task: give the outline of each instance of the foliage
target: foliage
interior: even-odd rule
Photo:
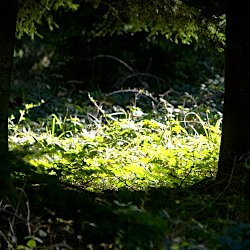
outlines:
[[[249,202],[240,195],[226,196],[225,192],[228,186],[221,190],[217,190],[212,181],[216,169],[219,147],[222,95],[221,79],[219,76],[202,85],[198,96],[172,91],[156,96],[145,90],[134,89],[120,90],[104,95],[99,92],[89,94],[88,101],[82,99],[82,91],[75,100],[64,88],[59,88],[61,94],[36,104],[28,103],[15,109],[9,120],[10,147],[14,156],[11,163],[15,170],[13,174],[15,185],[23,187],[29,196],[21,195],[19,203],[14,207],[4,201],[0,201],[0,227],[1,249],[45,249],[49,248],[64,249],[223,249],[249,249]],[[150,31],[154,34],[161,32],[177,42],[190,43],[200,31],[194,20],[200,17],[197,10],[183,5],[183,1],[153,1],[145,5],[145,13],[140,7],[141,1],[123,1],[126,7],[107,1],[104,5],[104,18],[111,22],[107,22],[106,31]],[[219,43],[223,43],[224,16],[209,16],[210,22],[202,21],[210,35],[216,37]],[[166,27],[164,21],[176,19],[180,21]],[[36,29],[31,21],[28,31],[35,35]],[[53,8],[52,2],[44,1],[46,8]],[[51,90],[51,85],[42,85],[48,94]],[[204,193],[204,182],[206,187],[212,188],[212,192]],[[47,16],[48,25],[53,28],[53,21]],[[123,100],[122,104],[114,103],[114,99]],[[58,1],[58,6],[69,1]],[[97,0],[94,4],[96,8],[101,2]],[[20,1],[24,8],[28,2]],[[41,8],[41,14],[46,17],[45,12]],[[156,10],[157,20],[152,8]],[[60,99],[61,104],[53,99]],[[37,16],[39,21],[43,16]],[[234,195],[236,190],[230,190]],[[39,5],[31,5],[35,8]]]
[[[0,245],[1,249],[9,249],[7,250],[16,249],[20,250],[23,249],[27,250],[36,249],[43,249],[47,248],[43,243],[51,242],[50,247],[53,248],[68,249],[69,245],[64,241],[60,241],[60,238],[56,234],[56,233],[52,236],[50,233],[59,228],[61,234],[68,230],[72,225],[71,221],[58,218],[55,220],[50,219],[46,222],[40,217],[34,217],[32,208],[26,194],[23,189],[19,189],[19,199],[18,203],[15,207],[12,205],[2,200],[0,203],[1,226],[0,227]]]
[[[181,1],[177,0],[171,1],[160,1],[156,0],[144,2],[145,1],[133,1],[129,0],[125,1],[102,1],[96,0],[93,4],[94,7],[104,8],[105,12],[103,16],[105,21],[100,25],[101,34],[105,34],[108,32],[112,34],[116,32],[120,33],[125,32],[135,32],[146,31],[153,35],[164,34],[169,39],[177,43],[181,42],[185,44],[189,44],[193,41],[197,41],[200,37],[204,36],[208,37],[217,44],[217,48],[223,50],[225,43],[225,37],[224,33],[225,25],[225,13],[223,8],[208,15],[204,10],[209,10],[209,4],[214,1],[203,4],[191,3],[191,1]]]
[[[240,195],[225,196],[227,186],[221,190],[217,190],[212,181],[216,168],[219,146],[221,114],[222,79],[218,76],[202,85],[198,96],[173,90],[160,95],[154,95],[145,90],[131,89],[115,91],[106,95],[99,92],[91,93],[88,101],[83,100],[83,91],[75,99],[63,87],[59,88],[60,94],[35,104],[29,103],[15,109],[9,120],[10,145],[13,155],[12,161],[15,184],[24,188],[28,195],[15,208],[2,200],[0,204],[0,227],[1,247],[8,249],[60,248],[65,249],[223,249],[249,249],[249,202]],[[188,43],[195,39],[200,31],[194,22],[186,22],[200,17],[196,9],[190,9],[183,5],[183,1],[160,2],[167,5],[167,10],[157,1],[152,1],[155,5],[146,4],[146,12],[136,16],[141,10],[139,1],[122,1],[128,8],[105,1],[104,12],[109,13],[103,17],[115,21],[115,27],[107,26],[107,31],[113,32],[119,29],[127,31],[151,30],[155,34],[166,31],[164,26],[169,28],[167,35],[171,39]],[[224,16],[212,16],[209,22],[202,20],[209,34],[223,43]],[[163,18],[175,20],[178,16],[180,21],[171,26],[165,26]],[[155,23],[153,8],[162,11]],[[43,84],[42,88],[51,94],[51,86]],[[123,16],[118,12],[123,10],[130,12]],[[213,189],[204,193],[204,186]],[[98,7],[101,2],[97,0],[94,4]],[[230,190],[234,195],[236,190]],[[127,14],[131,15],[128,21]]]
[[[46,199],[38,188],[36,194],[29,192],[30,202],[27,198],[26,194],[21,190],[20,203],[15,207],[1,201],[0,206],[1,223],[0,230],[1,246],[5,249],[45,249],[54,247],[60,249],[103,249],[132,249],[136,247],[142,249],[228,249],[232,250],[249,248],[249,224],[246,217],[249,212],[249,203],[239,196],[225,197],[220,192],[218,197],[198,193],[172,191],[167,189],[161,190],[156,189],[142,193],[129,192],[124,190],[111,194],[107,193],[102,195],[67,192],[64,188],[59,197],[65,199],[56,201],[60,204],[57,209],[52,205],[55,201]],[[79,209],[77,218],[82,224],[81,232],[77,231],[73,216],[75,208]],[[63,204],[70,200],[71,206],[66,208]],[[220,195],[220,202],[215,201]],[[41,198],[46,200],[41,202]],[[50,200],[50,204],[45,203]]]
[[[141,95],[151,96],[148,92],[138,91],[133,104],[126,110],[118,106],[108,107],[109,103],[97,102],[93,97],[89,96],[92,106],[85,110],[81,107],[66,101],[67,113],[63,114],[52,114],[46,118],[39,118],[35,122],[26,117],[35,104],[26,104],[24,110],[20,110],[20,115],[16,124],[14,115],[10,119],[10,141],[11,149],[21,151],[26,162],[36,167],[38,172],[57,176],[62,182],[93,190],[118,189],[124,187],[131,188],[135,190],[144,190],[149,187],[156,187],[161,186],[172,187],[189,185],[198,181],[207,176],[214,176],[218,156],[220,132],[220,118],[214,119],[212,114],[207,110],[201,109],[205,120],[194,110],[182,106],[174,107],[164,97],[158,98],[150,97],[158,101],[154,105],[152,113],[146,113],[136,105]]]
[[[204,193],[202,184],[205,180],[205,187],[216,170],[220,135],[221,107],[223,89],[221,77],[217,76],[214,80],[209,80],[201,85],[199,94],[193,95],[172,90],[157,97],[144,90],[131,89],[116,91],[105,95],[99,92],[90,93],[87,100],[82,92],[78,97],[63,95],[55,101],[25,104],[19,112],[17,108],[9,120],[10,134],[10,146],[13,152],[12,164],[15,169],[13,176],[16,184],[23,187],[21,192],[19,205],[14,207],[2,201],[0,209],[1,218],[0,229],[2,246],[17,249],[28,249],[56,247],[60,249],[226,249],[243,249],[249,247],[248,236],[249,226],[248,222],[249,204],[240,196],[224,196],[224,191],[214,191],[213,195]],[[123,105],[118,104],[122,99]]]
[[[28,36],[23,36],[17,43],[15,54],[15,64],[14,71],[15,75],[14,91],[20,86],[31,93],[33,88],[29,84],[33,86],[35,77],[39,95],[45,88],[40,91],[41,84],[68,88],[70,92],[81,90],[95,91],[97,89],[106,92],[128,87],[143,88],[158,94],[167,91],[170,87],[179,88],[180,86],[193,94],[190,88],[199,85],[208,79],[213,78],[215,74],[223,74],[224,61],[222,53],[218,52],[207,36],[200,36],[198,43],[194,41],[190,45],[182,44],[176,44],[168,40],[165,35],[149,35],[148,32],[126,33],[122,35],[105,36],[99,36],[96,28],[103,20],[103,8],[93,9],[92,4],[81,2],[77,11],[62,14],[58,12],[52,14],[60,29],[56,29],[52,32],[48,31],[46,24],[39,26],[39,33],[46,38],[46,45],[43,39],[38,38],[31,42]],[[29,103],[34,100],[24,100]],[[18,88],[17,93],[21,95]]]
[[[73,0],[60,0],[52,1],[44,0],[37,2],[38,1],[23,0],[19,0],[19,10],[18,17],[17,21],[16,34],[18,38],[22,37],[25,33],[29,35],[33,40],[35,35],[39,35],[39,32],[37,30],[37,26],[41,24],[45,20],[51,31],[54,27],[58,27],[53,18],[54,11],[60,11],[61,8],[64,8],[66,10],[76,10],[78,6]]]

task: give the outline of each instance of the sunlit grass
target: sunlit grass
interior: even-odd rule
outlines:
[[[132,104],[124,108],[104,104],[90,96],[91,103],[85,103],[81,106],[63,102],[67,109],[54,112],[46,117],[34,119],[31,114],[34,105],[30,104],[25,106],[24,110],[9,119],[9,137],[11,150],[18,151],[16,155],[28,163],[20,166],[35,171],[39,175],[21,170],[13,174],[16,182],[24,186],[28,193],[26,213],[35,215],[30,228],[30,215],[23,221],[25,212],[15,208],[11,214],[16,218],[11,225],[6,221],[8,227],[16,229],[12,225],[27,223],[26,237],[16,234],[22,241],[11,243],[15,246],[22,244],[29,246],[51,246],[51,236],[60,242],[64,231],[66,242],[74,247],[79,236],[74,233],[74,223],[80,222],[82,227],[81,238],[87,240],[79,243],[97,250],[103,245],[117,249],[148,249],[149,244],[154,249],[229,249],[231,245],[246,249],[249,244],[247,236],[249,212],[249,203],[240,196],[225,196],[219,191],[213,194],[207,193],[196,184],[192,189],[185,188],[207,177],[214,177],[216,173],[221,133],[221,115],[214,106],[204,105],[187,107],[183,105],[171,105],[165,98],[158,98],[159,102],[146,110]],[[12,242],[13,229],[11,234],[2,230],[5,241]],[[54,225],[59,226],[59,231],[49,229]],[[28,199],[34,205],[30,211]],[[0,207],[0,212],[5,213],[4,206]],[[113,232],[111,240],[106,236]],[[61,209],[65,211],[61,219]],[[76,209],[77,217],[73,216]],[[105,238],[98,237],[105,234]],[[72,200],[72,204],[66,203]]]
[[[58,176],[61,181],[92,190],[118,189],[124,187],[136,190],[143,190],[149,187],[173,187],[190,185],[206,177],[215,176],[218,157],[220,138],[220,118],[216,118],[206,109],[206,120],[202,119],[200,114],[180,107],[177,109],[167,104],[163,99],[158,109],[145,114],[139,107],[130,107],[130,109],[117,111],[117,108],[108,112],[98,107],[98,103],[92,99],[95,103],[95,108],[99,108],[101,116],[90,115],[95,118],[89,121],[74,114],[60,115],[54,114],[38,122],[34,122],[25,117],[25,112],[28,113],[33,106],[27,104],[25,110],[20,112],[21,116],[18,122],[14,122],[14,117],[10,118],[9,126],[10,130],[10,149],[15,150],[23,150],[24,160],[35,167],[39,173],[45,173]]]

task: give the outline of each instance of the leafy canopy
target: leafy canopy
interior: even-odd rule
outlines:
[[[61,11],[62,10],[66,11],[71,10],[75,11],[78,7],[78,4],[74,4],[74,0],[41,0],[37,1],[31,0],[19,0],[19,10],[17,20],[17,25],[16,34],[19,39],[24,34],[28,34],[33,40],[35,35],[41,36],[37,30],[37,26],[41,25],[44,22],[46,22],[51,30],[55,27],[57,27],[57,25],[53,18],[53,14],[57,11]]]
[[[225,25],[225,15],[222,6],[217,6],[211,1],[204,3],[200,1],[184,0],[185,1],[175,0],[152,0],[148,1],[138,0],[130,0],[116,1],[110,0],[106,1],[96,0],[85,0],[91,2],[95,8],[99,8],[103,10],[103,16],[104,20],[99,27],[100,31],[100,34],[130,32],[136,32],[145,31],[152,35],[164,34],[169,39],[177,43],[180,42],[187,44],[202,39],[207,38],[214,42],[217,48],[223,49],[225,42],[225,37],[224,33]]]
[[[112,0],[103,1],[99,0],[86,0],[78,1],[77,5],[74,0],[42,0],[38,1],[28,0],[19,0],[19,9],[17,27],[17,37],[19,38],[25,33],[29,35],[33,39],[35,35],[41,36],[37,30],[37,27],[46,21],[51,31],[57,25],[53,18],[53,13],[63,10],[77,10],[79,4],[92,4],[94,8],[98,8],[102,12],[103,20],[96,26],[99,35],[129,32],[138,32],[145,31],[152,35],[164,34],[168,40],[169,39],[177,43],[180,42],[185,44],[189,44],[193,41],[202,41],[208,39],[213,42],[218,49],[223,50],[225,43],[225,16],[223,7],[211,0],[205,2],[201,1],[187,0],[152,0],[148,1],[140,0],[120,0],[116,1]]]

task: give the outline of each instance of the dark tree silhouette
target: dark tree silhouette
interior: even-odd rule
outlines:
[[[218,171],[217,175],[217,179],[231,181],[235,180],[242,186],[249,186],[250,182],[249,170],[250,168],[250,113],[249,109],[250,95],[250,35],[249,37],[250,23],[249,13],[250,7],[250,1],[246,0],[237,1],[229,0],[227,2],[226,17],[227,17],[226,34],[225,65],[225,92],[223,117],[222,136]]]
[[[14,48],[15,40],[16,24],[18,7],[18,0],[8,1],[10,0],[1,0],[0,5],[0,65],[0,195],[4,193],[6,195],[10,194],[12,189],[11,186],[10,175],[10,171],[8,159],[8,107],[10,92],[10,86],[12,69]]]

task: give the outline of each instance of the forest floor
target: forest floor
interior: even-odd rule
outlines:
[[[124,188],[117,191],[111,190],[106,190],[98,193],[84,190],[77,190],[69,186],[65,186],[55,180],[38,176],[35,185],[27,182],[20,190],[20,199],[18,204],[14,206],[3,202],[1,204],[1,249],[12,249],[249,249],[249,237],[250,228],[249,219],[249,201],[236,193],[228,195],[222,192],[206,193],[204,187],[212,183],[210,179],[191,189],[186,188],[172,189],[162,187],[148,189],[144,191],[134,191]],[[20,182],[15,184],[20,187]]]
[[[34,103],[28,102],[20,107],[13,108],[9,121],[10,145],[13,170],[13,180],[18,192],[18,202],[14,205],[7,200],[0,203],[0,235],[1,249],[191,249],[250,249],[250,220],[249,201],[241,193],[239,188],[226,186],[219,189],[214,183],[217,167],[221,129],[221,101],[216,97],[221,90],[217,83],[201,88],[200,93],[196,96],[174,92],[156,97],[144,90],[124,90],[108,94],[96,93],[80,95],[75,98],[69,97],[66,91],[60,90],[60,97],[38,100]]]

